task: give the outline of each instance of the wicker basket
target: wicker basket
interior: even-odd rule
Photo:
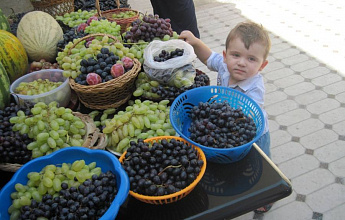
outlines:
[[[85,125],[86,133],[84,137],[84,142],[82,146],[83,147],[91,149],[99,149],[104,150],[107,143],[107,138],[105,134],[104,134],[97,128],[92,119],[89,115],[80,113],[78,112],[73,112],[74,115],[78,117],[83,121]],[[23,164],[7,163],[0,163],[0,170],[8,172],[15,172],[23,166]]]
[[[42,11],[47,13],[53,16],[54,17],[58,16],[62,16],[67,13],[73,12],[74,10],[74,0],[30,0],[34,8],[34,10]]]
[[[177,192],[172,194],[161,196],[151,196],[143,195],[136,193],[131,190],[130,190],[129,194],[135,198],[143,202],[150,204],[159,205],[172,203],[177,201],[187,196],[196,186],[199,183],[203,176],[206,170],[206,159],[205,155],[202,150],[198,147],[190,143],[184,139],[180,137],[172,136],[158,136],[160,137],[155,137],[144,140],[145,143],[150,143],[150,144],[161,141],[162,140],[167,140],[176,139],[177,141],[181,141],[183,142],[192,148],[197,150],[198,154],[198,159],[199,159],[203,160],[204,164],[202,165],[201,170],[199,174],[193,182],[188,186],[180,191]],[[123,163],[127,151],[123,153],[119,159],[120,163]]]
[[[139,12],[135,10],[128,8],[119,8],[120,6],[120,1],[118,0],[116,0],[117,9],[108,10],[103,12],[101,12],[99,4],[99,0],[96,0],[96,5],[97,12],[96,16],[103,17],[104,17],[109,21],[114,21],[119,25],[121,26],[121,33],[124,33],[129,26],[130,26],[132,22],[139,18]],[[125,12],[126,11],[133,11],[137,14],[135,16],[128,18],[113,18],[112,16],[113,14],[117,14],[121,12]]]
[[[93,85],[81,85],[76,83],[74,79],[70,78],[69,83],[71,87],[76,93],[79,99],[85,107],[92,109],[104,110],[110,108],[116,108],[127,102],[130,99],[135,88],[135,80],[137,76],[141,69],[141,63],[137,59],[133,59],[134,64],[131,70],[130,70],[121,76],[106,82]],[[107,36],[117,41],[116,37],[106,34],[91,34],[79,39],[74,44],[70,49],[70,50],[80,42],[85,39],[96,36]]]

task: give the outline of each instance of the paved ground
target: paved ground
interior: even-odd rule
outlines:
[[[344,76],[345,52],[344,48],[345,37],[344,28],[345,21],[340,19],[345,9],[344,1],[330,0],[303,0],[280,1],[276,0],[234,0],[218,2],[214,0],[195,0],[197,18],[201,37],[214,51],[221,52],[224,48],[224,42],[229,30],[239,22],[249,19],[260,23],[270,31],[272,46],[268,65],[263,72],[267,90],[265,107],[269,115],[272,149],[272,159],[291,181],[293,186],[293,192],[291,196],[275,203],[271,211],[263,215],[255,215],[251,212],[237,218],[237,220],[259,219],[268,220],[282,220],[286,219],[301,220],[315,219],[320,220],[336,220],[345,219],[345,80]],[[131,7],[142,12],[153,12],[149,0],[130,0]],[[212,85],[216,85],[216,73],[211,73],[198,61],[195,67],[210,74],[212,81]]]
[[[291,181],[293,186],[293,192],[291,196],[275,203],[271,211],[263,215],[256,215],[252,212],[236,218],[240,220],[258,219],[269,220],[308,220],[312,219],[323,220],[336,220],[345,219],[345,77],[345,21],[343,15],[345,8],[345,1],[341,0],[225,0],[194,0],[201,38],[205,42],[216,52],[221,52],[224,48],[224,42],[229,30],[239,22],[249,19],[260,23],[270,31],[272,46],[268,65],[262,73],[265,77],[266,89],[266,109],[269,115],[272,149],[272,159]],[[144,12],[153,12],[149,0],[128,0],[132,8]],[[209,74],[212,80],[212,85],[216,85],[216,73],[209,71],[198,61],[195,67]],[[0,7],[17,4],[19,0],[1,0]],[[29,0],[21,0],[23,4]]]

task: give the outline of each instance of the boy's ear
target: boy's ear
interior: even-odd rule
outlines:
[[[223,62],[225,62],[226,56],[226,52],[227,51],[223,50]]]
[[[259,67],[259,71],[261,71],[265,68],[268,63],[268,60],[265,60],[262,64],[260,68]]]

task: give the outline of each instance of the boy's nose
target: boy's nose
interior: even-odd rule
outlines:
[[[240,58],[238,61],[238,65],[244,66],[245,64],[245,59],[244,58]]]

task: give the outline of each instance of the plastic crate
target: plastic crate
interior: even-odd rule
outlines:
[[[1,203],[0,210],[0,219],[10,219],[8,211],[9,206],[12,204],[11,193],[15,191],[15,184],[20,183],[26,185],[28,180],[27,175],[30,172],[39,172],[46,166],[51,164],[60,165],[63,163],[72,163],[76,160],[84,159],[87,165],[92,162],[96,162],[96,166],[101,168],[103,172],[111,171],[115,174],[118,188],[118,193],[106,212],[100,219],[103,220],[108,220],[115,219],[121,205],[123,204],[127,197],[129,192],[129,178],[116,157],[107,151],[101,150],[93,150],[80,147],[69,147],[57,151],[51,154],[37,158],[25,164],[14,174],[12,178],[2,189],[0,193],[0,199]]]
[[[177,97],[171,105],[170,114],[170,120],[172,125],[179,135],[191,143],[201,148],[204,152],[207,160],[216,163],[230,163],[238,161],[245,157],[251,149],[253,143],[257,141],[263,132],[265,124],[263,113],[258,104],[253,100],[243,93],[228,87],[216,86],[205,86],[186,91]],[[191,120],[189,116],[190,111],[194,106],[198,106],[199,102],[228,102],[231,107],[236,109],[240,108],[245,115],[252,118],[256,126],[256,135],[252,141],[240,146],[232,148],[215,148],[201,145],[195,142],[190,139],[190,133],[188,130],[189,126],[190,128]]]
[[[161,196],[152,196],[142,195],[129,190],[130,195],[139,200],[146,203],[151,204],[159,205],[172,203],[177,201],[185,197],[191,192],[200,181],[205,173],[206,169],[206,159],[205,155],[202,150],[198,147],[192,144],[180,137],[170,136],[158,136],[160,137],[156,137],[145,139],[144,142],[147,143],[154,144],[152,143],[158,142],[162,140],[169,140],[174,139],[178,141],[182,141],[183,142],[192,148],[196,149],[198,153],[198,159],[199,159],[203,160],[204,164],[202,165],[201,170],[199,174],[193,182],[188,186],[180,191],[177,192],[172,194]],[[127,151],[121,155],[119,161],[122,163],[125,158]]]

